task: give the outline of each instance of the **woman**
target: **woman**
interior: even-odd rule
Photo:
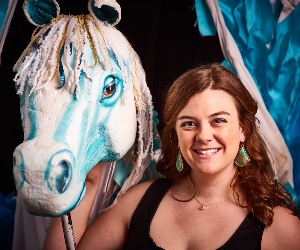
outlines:
[[[89,211],[99,183],[100,166],[96,166],[89,175],[87,181],[87,194],[81,203],[72,213],[74,230],[79,249],[215,249],[300,249],[300,222],[297,216],[297,209],[290,196],[279,183],[275,180],[266,146],[256,127],[257,104],[243,85],[228,69],[217,64],[209,64],[188,71],[179,77],[167,92],[163,111],[162,156],[157,165],[158,170],[167,178],[144,182],[133,187],[115,204],[104,211],[90,227],[86,230]],[[65,249],[60,221],[54,220],[47,235],[43,249]]]

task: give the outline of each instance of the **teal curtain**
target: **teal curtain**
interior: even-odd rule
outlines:
[[[5,40],[8,30],[9,30],[9,26],[15,10],[16,5],[18,0],[0,0],[0,66],[1,64],[1,55]]]
[[[0,3],[0,33],[2,33],[3,28],[5,21],[6,15],[8,10],[8,6],[9,0],[1,0]]]

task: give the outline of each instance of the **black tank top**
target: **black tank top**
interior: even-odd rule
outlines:
[[[150,236],[150,225],[154,215],[163,197],[171,186],[171,180],[164,178],[162,178],[157,180],[148,188],[136,209],[133,215],[129,228],[127,242],[125,249],[130,250],[153,250],[164,249],[159,247],[158,247]],[[217,250],[261,250],[261,241],[264,228],[264,224],[259,221],[252,213],[249,213],[236,231],[228,241]]]

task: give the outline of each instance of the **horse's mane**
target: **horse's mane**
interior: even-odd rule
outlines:
[[[65,15],[60,15],[54,18],[50,24],[42,27],[38,32],[34,31],[32,37],[31,41],[14,66],[13,70],[17,72],[14,80],[18,89],[18,94],[22,94],[26,81],[31,87],[31,92],[37,89],[43,88],[45,84],[50,83],[57,72],[60,61],[64,67],[66,77],[66,82],[71,91],[79,91],[79,73],[84,72],[88,78],[91,77],[88,73],[98,67],[104,70],[112,69],[111,62],[109,54],[113,54],[123,72],[124,76],[128,75],[127,71],[129,66],[125,60],[129,57],[130,45],[120,32],[111,26],[108,27],[95,19],[90,15],[81,15],[77,16]],[[119,41],[118,45],[114,41],[114,39]],[[75,55],[73,60],[71,54]]]

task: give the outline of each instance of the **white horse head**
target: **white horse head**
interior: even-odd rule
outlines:
[[[120,8],[117,2],[90,0],[88,7],[91,14],[74,16],[70,15],[59,15],[59,6],[55,0],[25,0],[23,7],[28,20],[40,27],[14,67],[17,73],[15,79],[17,92],[20,96],[20,108],[25,141],[16,147],[14,154],[14,178],[17,190],[27,210],[36,215],[59,216],[68,212],[78,205],[85,193],[85,177],[89,170],[99,162],[120,160],[126,153],[132,153],[134,163],[129,176],[121,190],[121,193],[140,180],[145,170],[153,159],[153,111],[151,94],[146,84],[144,71],[137,55],[125,37],[114,26],[120,19]]]

